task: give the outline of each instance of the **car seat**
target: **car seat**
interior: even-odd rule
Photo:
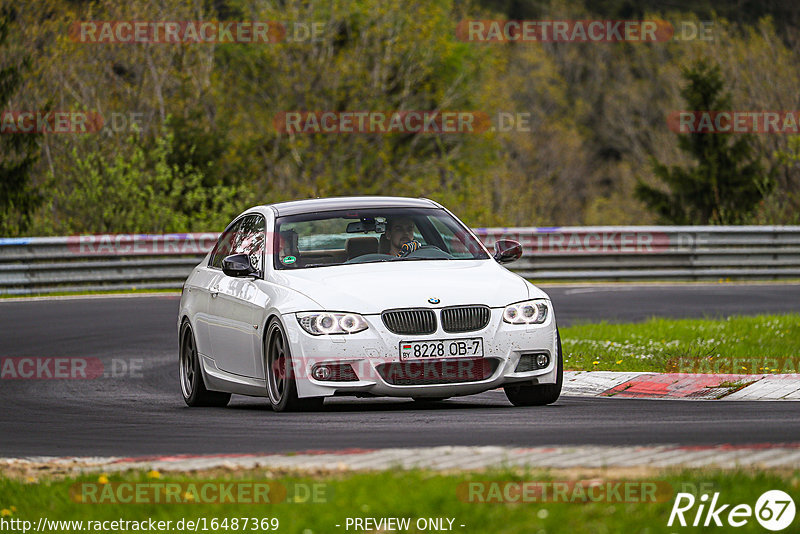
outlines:
[[[347,240],[345,248],[348,260],[367,254],[373,254],[378,252],[379,246],[378,238],[372,237],[354,237]]]

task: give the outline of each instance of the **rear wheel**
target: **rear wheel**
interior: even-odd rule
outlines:
[[[557,342],[556,367],[557,379],[555,384],[527,385],[510,385],[504,387],[505,394],[510,402],[515,406],[539,406],[551,404],[557,401],[560,395],[563,382],[563,361],[560,335],[557,329]]]
[[[179,354],[180,364],[180,380],[183,397],[187,405],[193,407],[223,407],[227,405],[231,397],[230,393],[210,391],[205,387],[195,340],[190,323],[186,321],[181,325]]]
[[[294,371],[288,342],[281,324],[277,319],[273,317],[268,326],[264,345],[266,383],[268,396],[272,409],[277,412],[313,410],[321,408],[324,401],[323,397],[298,398]]]

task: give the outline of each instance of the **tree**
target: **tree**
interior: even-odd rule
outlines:
[[[679,149],[698,162],[694,167],[667,166],[652,158],[653,173],[669,188],[668,193],[639,179],[636,188],[636,196],[641,200],[666,223],[679,224],[732,224],[746,221],[756,206],[772,187],[771,177],[764,171],[751,135],[710,133],[679,134]],[[731,110],[731,98],[729,93],[723,91],[724,82],[718,66],[702,60],[683,70],[683,75],[688,84],[681,92],[689,111]]]
[[[206,186],[202,169],[185,162],[175,163],[174,134],[164,126],[161,134],[153,138],[141,137],[135,132],[128,137],[126,150],[111,156],[98,152],[79,152],[77,146],[57,176],[51,176],[49,182],[50,200],[58,209],[61,227],[72,233],[132,233],[136,232],[163,233],[212,230],[224,227],[243,207],[253,203],[254,199],[243,187],[219,185]],[[186,152],[191,157],[191,147]]]
[[[0,235],[18,234],[29,226],[32,212],[41,204],[42,198],[39,192],[30,182],[31,171],[39,156],[38,140],[39,134],[10,134],[0,136]],[[15,62],[9,61],[4,65],[0,65],[0,106],[6,107],[24,79],[21,74],[29,65],[29,60],[26,56]],[[11,25],[16,17],[14,12],[7,6],[0,9],[0,49],[5,51]],[[12,55],[3,53],[0,56],[7,57]]]

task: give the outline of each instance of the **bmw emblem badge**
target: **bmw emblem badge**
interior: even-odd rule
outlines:
[[[438,304],[440,303],[440,299],[433,297],[432,297],[428,299],[428,302],[431,304]]]

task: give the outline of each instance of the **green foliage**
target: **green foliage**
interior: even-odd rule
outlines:
[[[181,1],[39,0],[35,3],[1,0],[18,14],[0,62],[21,70],[5,79],[16,83],[13,102],[4,97],[3,109],[85,110],[142,117],[141,134],[108,129],[89,135],[2,136],[0,162],[19,166],[27,184],[0,215],[0,233],[7,235],[167,229],[219,230],[228,215],[258,203],[319,196],[361,194],[427,196],[451,207],[470,225],[650,224],[665,216],[634,196],[638,176],[666,207],[676,192],[654,189],[674,178],[705,204],[674,216],[671,220],[778,224],[795,222],[800,212],[800,166],[788,156],[797,152],[786,137],[680,139],[667,129],[664,114],[681,106],[682,67],[702,58],[719,65],[731,99],[740,109],[767,110],[796,109],[796,88],[800,83],[800,40],[778,8],[725,12],[741,23],[714,18],[714,42],[620,43],[473,43],[459,41],[455,28],[464,19],[532,18],[539,19],[639,18],[690,21],[710,17],[709,1],[672,5],[673,12],[644,12],[664,9],[655,2],[561,0],[460,2],[431,0],[395,4],[370,0],[318,2]],[[259,44],[83,44],[69,39],[69,23],[82,20],[199,20],[279,20],[292,32],[297,25],[321,24],[322,32],[314,40]],[[485,112],[498,127],[499,117],[524,116],[528,128],[497,129],[477,134],[285,134],[272,123],[278,112],[295,111],[463,110]],[[172,136],[168,150],[155,141],[165,127]],[[760,189],[753,193],[753,179],[736,174],[750,165]],[[716,186],[699,181],[700,172],[715,172]],[[775,13],[776,20],[756,20],[752,14]],[[36,209],[36,187],[44,194],[45,203]],[[20,144],[21,150],[6,150],[8,144]]]
[[[38,142],[40,135],[32,134],[24,135],[0,135],[0,235],[12,235],[26,230],[30,223],[31,214],[42,201],[42,196],[30,180],[32,170],[39,157]],[[0,62],[0,104],[4,105],[10,101],[20,87],[22,78],[28,65],[28,57],[22,56],[16,63],[6,60]],[[11,53],[7,56],[10,27],[16,18],[15,11],[3,5],[0,9],[0,50],[3,58],[11,58]]]
[[[800,4],[790,1],[741,0],[731,1],[709,0],[671,0],[667,3],[663,0],[576,0],[574,4],[582,4],[587,8],[610,19],[639,19],[655,10],[662,9],[665,4],[672,10],[693,14],[705,20],[719,16],[741,23],[754,23],[764,16],[773,16],[782,29],[796,26],[800,18]],[[481,0],[481,4],[491,6],[497,10],[507,14],[509,18],[536,18],[549,2],[545,0],[529,0],[525,2],[510,0]]]
[[[93,151],[82,157],[75,148],[63,174],[49,177],[52,190],[51,207],[61,217],[59,227],[68,229],[69,233],[165,233],[190,231],[196,225],[202,228],[221,228],[243,209],[244,202],[251,201],[240,189],[233,186],[217,185],[205,188],[203,171],[187,163],[173,163],[175,152],[172,133],[167,131],[163,136],[150,140],[133,135],[127,139],[131,150],[109,157]]]
[[[800,172],[800,135],[789,136],[786,148],[775,151],[775,157],[785,183],[775,189],[762,201],[762,205],[759,211],[759,218],[753,221],[758,224],[800,224],[800,180],[798,176]]]
[[[322,110],[346,111],[437,110],[481,110],[481,93],[476,91],[485,70],[491,67],[491,51],[455,41],[455,22],[448,2],[425,1],[407,5],[366,2],[338,2],[304,5],[294,2],[286,7],[265,6],[247,16],[261,20],[284,20],[289,27],[311,21],[327,21],[317,42],[294,45],[289,43],[266,47],[234,45],[219,48],[218,61],[229,96],[222,105],[224,114],[237,132],[236,158],[247,164],[244,173],[251,176],[257,190],[270,200],[361,194],[431,196],[447,204],[464,206],[460,213],[473,220],[489,218],[488,205],[481,202],[489,188],[484,172],[492,160],[492,143],[482,135],[390,134],[284,134],[272,127],[274,117],[281,111]]]
[[[636,188],[636,195],[660,216],[662,222],[676,224],[733,224],[742,222],[752,213],[757,204],[772,187],[770,178],[763,167],[749,135],[694,133],[679,135],[679,148],[696,161],[696,165],[688,168],[679,165],[667,166],[653,159],[653,169],[656,176],[669,187],[668,193],[639,181]],[[701,59],[683,73],[688,84],[681,92],[688,110],[710,111],[731,109],[731,96],[724,91],[724,83],[719,67]]]

